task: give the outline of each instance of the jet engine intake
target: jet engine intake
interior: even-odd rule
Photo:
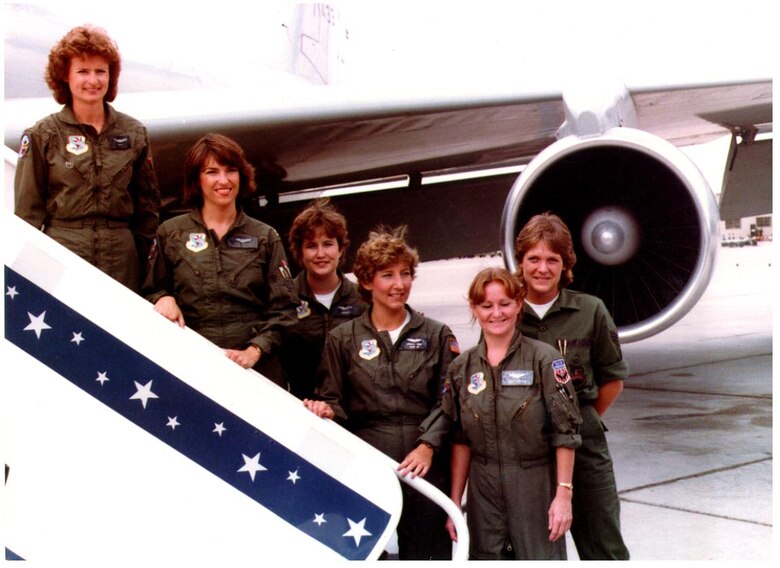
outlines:
[[[507,267],[515,271],[514,244],[517,233],[533,215],[549,211],[559,215],[571,229],[577,259],[571,288],[599,296],[605,303],[617,324],[622,343],[636,341],[657,334],[682,318],[699,300],[711,279],[718,245],[718,208],[713,192],[697,167],[684,153],[668,142],[646,132],[618,126],[594,137],[569,136],[554,143],[532,160],[513,185],[504,208],[501,227],[501,245]]]

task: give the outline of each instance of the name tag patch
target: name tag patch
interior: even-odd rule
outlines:
[[[361,310],[360,306],[356,305],[336,305],[331,310],[331,315],[334,317],[355,317],[361,314]]]
[[[418,351],[428,351],[429,342],[428,338],[408,338],[400,345],[399,349],[403,350]]]
[[[116,135],[111,138],[109,143],[111,149],[116,150],[131,149],[131,144],[130,137],[126,135]]]
[[[533,385],[533,370],[506,370],[502,371],[501,380],[501,386],[529,386]]]
[[[258,241],[257,237],[250,236],[246,235],[234,235],[229,238],[227,243],[230,248],[251,249],[258,249]]]

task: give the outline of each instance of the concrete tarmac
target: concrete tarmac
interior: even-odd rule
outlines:
[[[677,324],[650,339],[624,345],[624,354],[631,367],[631,377],[626,381],[624,391],[605,417],[621,503],[621,526],[633,561],[683,561],[704,560],[769,562],[780,557],[774,548],[772,482],[773,471],[772,386],[774,243],[764,242],[755,247],[720,248],[713,278],[701,301]],[[419,268],[410,301],[411,306],[450,325],[464,350],[476,343],[479,333],[478,325],[471,324],[465,298],[469,281],[482,266],[503,264],[500,256],[423,263]],[[579,559],[572,541],[566,537],[570,561]]]

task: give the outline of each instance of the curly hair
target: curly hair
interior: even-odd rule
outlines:
[[[313,239],[316,230],[320,227],[329,238],[336,239],[339,249],[343,253],[349,244],[346,218],[331,204],[328,198],[314,200],[295,217],[288,235],[289,249],[294,259],[299,266],[303,266],[302,262],[304,241]],[[344,263],[345,255],[341,254],[340,265]]]
[[[419,256],[417,250],[409,246],[405,240],[407,228],[404,224],[393,229],[385,227],[378,227],[370,232],[366,241],[361,244],[356,254],[353,272],[358,281],[360,294],[367,301],[371,301],[371,291],[364,288],[364,284],[370,283],[377,272],[399,262],[408,264],[413,279],[415,275],[415,270],[419,262]]]
[[[576,263],[576,255],[574,251],[572,238],[569,229],[560,217],[550,212],[546,212],[532,217],[521,230],[516,239],[514,252],[518,267],[515,274],[524,285],[522,269],[522,262],[526,252],[542,241],[546,243],[553,252],[561,256],[563,265],[560,286],[565,287],[573,281],[573,268]]]
[[[233,139],[221,134],[211,133],[202,137],[191,146],[185,157],[184,174],[183,203],[188,206],[200,209],[204,203],[202,188],[200,184],[200,173],[209,158],[213,158],[219,165],[237,167],[239,174],[239,190],[238,199],[242,200],[250,196],[256,191],[255,170],[246,158],[243,150]]]
[[[69,105],[73,102],[68,80],[71,60],[75,57],[92,56],[98,56],[104,58],[109,66],[109,82],[107,92],[104,98],[105,102],[111,102],[116,98],[121,67],[121,58],[116,44],[103,29],[95,26],[86,25],[76,27],[67,32],[50,51],[44,77],[47,84],[51,90],[54,98],[59,104]]]

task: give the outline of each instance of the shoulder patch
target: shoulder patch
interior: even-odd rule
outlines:
[[[458,342],[456,338],[454,337],[450,337],[448,341],[448,345],[449,349],[451,352],[456,354],[460,354],[460,350]]]
[[[159,252],[159,246],[158,239],[155,237],[150,248],[147,260],[150,262],[155,260]]]
[[[22,137],[20,141],[20,145],[18,155],[18,159],[22,159],[26,157],[29,151],[30,145],[30,140],[29,136],[25,133]]]
[[[428,351],[429,347],[429,338],[409,337],[404,340],[399,347],[399,350],[418,351]]]
[[[554,373],[556,381],[561,384],[565,384],[570,382],[571,378],[567,367],[564,359],[557,359],[552,362],[552,366]]]

